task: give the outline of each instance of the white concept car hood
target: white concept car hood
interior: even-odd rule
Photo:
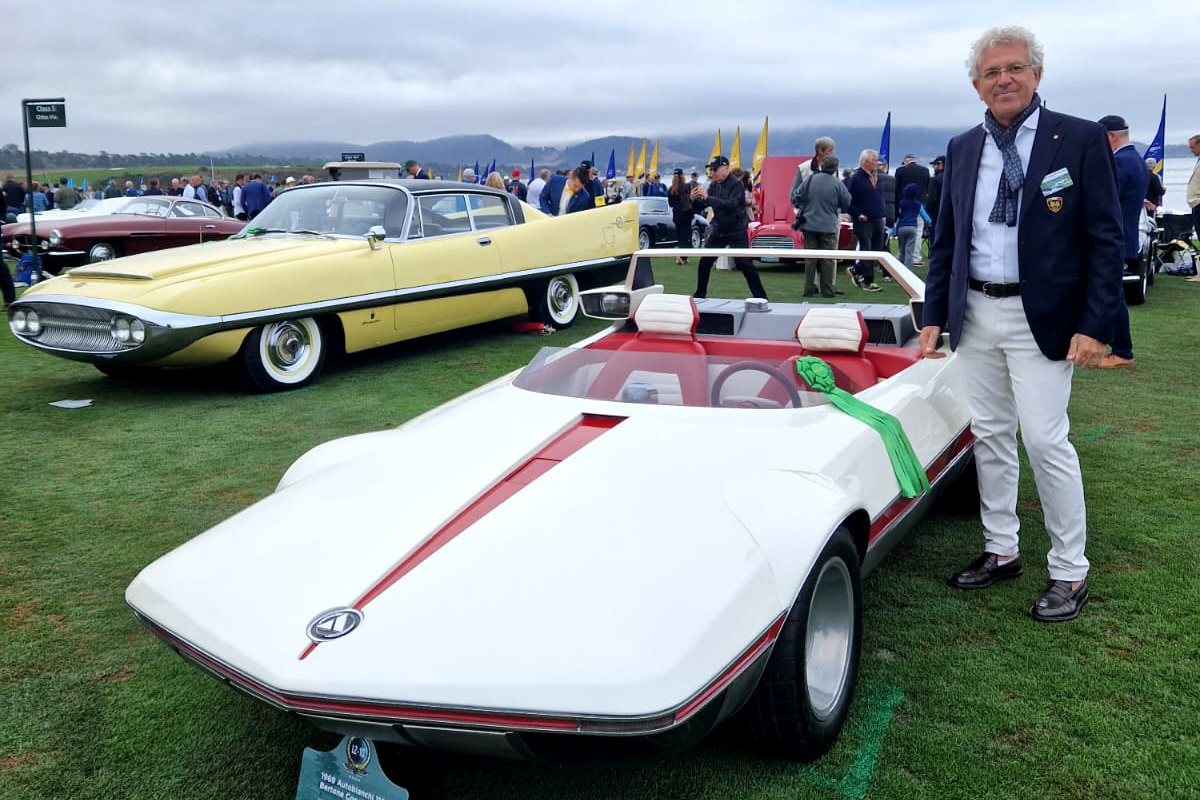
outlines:
[[[778,492],[813,479],[763,467],[763,447],[756,448],[757,468],[730,459],[728,471],[713,468],[712,447],[738,452],[736,437],[716,442],[684,415],[659,415],[654,408],[565,399],[500,386],[483,397],[484,415],[474,401],[452,405],[418,426],[357,438],[354,457],[316,470],[151,564],[130,584],[126,600],[144,617],[217,661],[280,693],[421,705],[578,714],[637,715],[656,713],[682,703],[720,674],[792,604],[794,587],[779,587],[769,559],[747,526],[774,525],[788,529],[797,561],[811,563],[829,531],[815,529],[809,542],[800,519],[755,520],[756,490]],[[311,646],[305,631],[322,611],[353,606],[372,592],[359,627],[343,638]],[[491,497],[488,510],[385,588],[380,583],[474,502]],[[555,463],[544,447],[579,424],[583,412],[625,418]],[[496,483],[527,462],[530,470],[499,490]]]

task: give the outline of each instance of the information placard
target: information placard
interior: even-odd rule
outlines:
[[[343,152],[340,159],[344,162],[365,162],[365,152]]]
[[[321,751],[305,748],[295,800],[408,800],[408,792],[390,781],[379,765],[373,742],[362,737],[345,737],[337,748],[331,751]]]
[[[66,127],[65,103],[27,103],[25,107],[28,127]]]

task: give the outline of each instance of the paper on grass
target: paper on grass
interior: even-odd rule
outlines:
[[[69,409],[75,409],[88,407],[93,403],[92,399],[82,399],[78,400],[63,400],[51,402],[48,404],[55,407]]]

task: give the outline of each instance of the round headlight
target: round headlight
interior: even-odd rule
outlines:
[[[49,244],[54,247],[58,247],[62,242],[62,235],[60,229],[54,229],[50,232],[49,239]]]
[[[26,313],[26,319],[25,323],[28,334],[32,336],[37,336],[40,332],[40,320],[36,311],[31,310]]]
[[[14,331],[18,333],[25,333],[27,329],[27,313],[23,310],[16,310],[12,317],[11,324]]]
[[[130,323],[130,338],[133,343],[140,344],[144,342],[146,332],[144,323],[138,319],[133,319]]]
[[[130,323],[128,319],[124,317],[116,317],[111,325],[110,332],[113,338],[120,342],[125,343],[130,340]]]

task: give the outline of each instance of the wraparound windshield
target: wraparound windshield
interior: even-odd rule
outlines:
[[[362,237],[374,226],[383,226],[387,238],[401,238],[409,199],[403,191],[383,186],[368,186],[327,183],[283,191],[234,238],[246,238],[267,232]]]
[[[821,405],[829,403],[827,396],[812,390],[796,375],[794,363],[788,360],[754,358],[716,357],[702,353],[546,347],[542,349],[516,379],[514,385],[525,390],[561,396],[632,403],[699,407],[774,408]]]

